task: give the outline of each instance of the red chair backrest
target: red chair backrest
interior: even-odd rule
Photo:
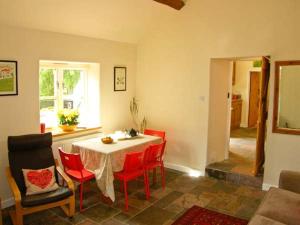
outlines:
[[[145,135],[157,136],[162,138],[164,142],[165,140],[165,131],[161,131],[148,129],[145,129],[144,132]]]
[[[144,152],[131,152],[126,154],[124,163],[123,170],[125,172],[132,172],[134,171],[143,169],[144,161]]]
[[[150,145],[145,151],[144,163],[147,164],[153,162],[162,161],[162,158],[163,156],[166,143],[166,141],[164,141],[164,142],[160,144]]]
[[[61,160],[63,165],[65,169],[69,169],[73,170],[82,171],[83,167],[84,169],[80,156],[80,154],[76,153],[67,153],[62,150],[62,148],[58,148]]]

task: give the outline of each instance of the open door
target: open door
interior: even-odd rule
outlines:
[[[262,67],[261,78],[260,91],[261,89],[259,100],[259,111],[258,115],[257,132],[256,153],[256,156],[254,168],[254,175],[257,176],[262,170],[264,164],[265,158],[265,154],[264,152],[265,148],[266,126],[266,122],[268,114],[268,90],[270,74],[270,66],[269,57],[263,57],[262,60]]]

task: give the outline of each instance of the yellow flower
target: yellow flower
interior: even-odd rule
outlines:
[[[77,110],[63,109],[64,110],[60,110],[57,114],[58,118],[59,118],[59,122],[60,124],[77,125],[78,123],[79,112]]]

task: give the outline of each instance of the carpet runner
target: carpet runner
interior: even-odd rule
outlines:
[[[191,208],[186,212],[176,221],[171,225],[247,225],[248,221],[231,216],[220,213],[210,210],[198,206],[194,206]]]

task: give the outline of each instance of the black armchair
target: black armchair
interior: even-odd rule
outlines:
[[[29,214],[50,208],[61,206],[65,213],[71,218],[75,212],[75,198],[74,185],[72,181],[55,162],[52,151],[52,133],[47,133],[45,134],[37,134],[17,136],[12,136],[8,137],[8,146],[9,166],[7,169],[7,178],[15,200],[15,210],[9,211],[14,225],[23,225],[23,216]],[[60,186],[57,190],[47,193],[25,196],[26,188],[24,179],[22,169],[40,169],[52,166],[56,166],[55,175],[57,183],[59,174],[67,184],[67,187]]]

